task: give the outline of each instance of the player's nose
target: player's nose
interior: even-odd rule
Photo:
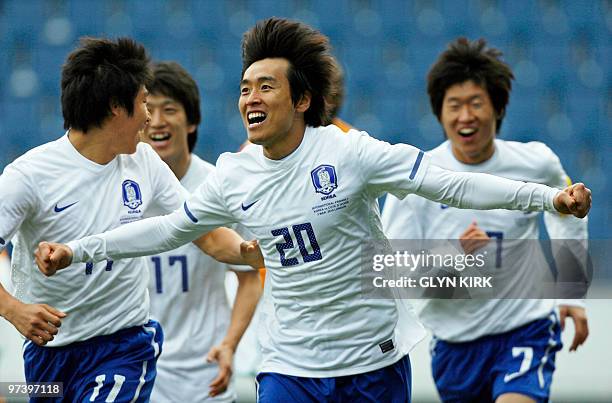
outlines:
[[[460,108],[459,113],[458,120],[461,122],[468,122],[472,120],[474,116],[472,112],[470,107],[468,105],[464,105]]]

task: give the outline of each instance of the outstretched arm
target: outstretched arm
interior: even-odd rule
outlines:
[[[42,242],[36,252],[36,261],[41,271],[46,275],[52,275],[55,271],[66,267],[71,264],[81,262],[96,262],[156,254],[177,248],[216,228],[233,224],[233,218],[225,208],[225,203],[219,192],[219,185],[213,172],[180,208],[169,215],[149,218],[121,226],[105,233],[89,236],[77,241],[70,242],[66,245]]]
[[[127,224],[104,233],[90,236],[64,244],[45,242],[41,242],[35,253],[36,263],[43,274],[52,275],[58,270],[65,268],[74,263],[87,262],[99,262],[107,259],[112,260],[156,254],[174,249],[193,240],[203,233],[213,228],[185,227],[185,221],[178,210],[170,215],[145,219],[134,223]]]
[[[487,174],[477,173],[455,172],[430,164],[427,172],[415,193],[426,198],[460,208],[475,209],[503,209],[533,211],[557,211],[567,214],[572,214],[580,218],[585,217],[591,207],[591,192],[581,183],[570,186],[562,191],[545,185],[515,181]]]

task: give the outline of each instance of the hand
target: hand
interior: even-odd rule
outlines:
[[[581,307],[562,305],[559,307],[560,315],[560,320],[561,330],[563,331],[565,327],[565,321],[566,317],[571,317],[574,322],[575,332],[570,351],[577,351],[577,348],[585,342],[589,334],[588,322],[585,309]]]
[[[219,370],[217,377],[209,384],[209,396],[212,397],[224,392],[228,387],[232,374],[232,366],[234,351],[232,348],[225,344],[222,343],[211,348],[207,355],[207,362],[218,362]]]
[[[45,304],[26,304],[16,300],[15,299],[14,304],[6,315],[6,319],[24,336],[39,346],[44,346],[50,341],[54,339],[54,335],[58,334],[58,329],[61,325],[61,321],[66,315],[66,314],[52,307]]]
[[[481,229],[477,225],[476,221],[473,221],[463,233],[459,236],[460,243],[466,254],[471,254],[478,249],[483,247],[487,245],[491,238]]]
[[[591,192],[583,183],[575,183],[574,185],[567,187],[556,195],[553,202],[555,209],[561,213],[566,214],[571,214],[579,218],[584,218],[589,211],[592,203]]]
[[[265,264],[263,256],[257,240],[243,241],[240,246],[240,253],[246,264],[251,266],[256,269],[259,269],[265,267]]]
[[[35,252],[35,259],[39,269],[45,276],[50,276],[54,275],[56,271],[65,268],[71,264],[73,257],[73,251],[66,245],[58,243],[45,242],[41,242]]]

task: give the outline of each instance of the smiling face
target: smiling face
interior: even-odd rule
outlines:
[[[446,135],[451,142],[454,156],[460,161],[467,164],[476,164],[486,161],[494,154],[494,142],[496,131],[496,114],[488,93],[484,88],[470,80],[450,86],[446,91],[442,105],[440,120]]]
[[[143,140],[151,145],[163,160],[172,168],[181,161],[189,159],[188,135],[196,130],[196,126],[188,122],[187,116],[183,105],[179,102],[167,96],[159,94],[149,94],[147,105],[151,115],[151,120],[144,133]]]
[[[262,145],[267,156],[274,159],[281,158],[293,151],[299,145],[305,129],[304,113],[309,107],[310,98],[306,94],[295,106],[292,101],[290,85],[287,76],[289,63],[286,59],[278,58],[267,58],[251,64],[245,71],[240,87],[239,109],[244,124],[247,130],[248,140],[253,143]]]

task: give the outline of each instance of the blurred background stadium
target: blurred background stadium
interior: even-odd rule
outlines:
[[[610,75],[612,55],[612,0],[511,0],[385,1],[363,0],[240,0],[226,1],[202,0],[0,0],[0,169],[29,149],[63,135],[59,90],[61,64],[81,36],[130,36],[145,44],[154,60],[177,60],[193,74],[201,89],[203,118],[196,153],[213,163],[221,152],[236,150],[246,136],[236,108],[241,67],[240,44],[242,33],[258,20],[272,15],[299,19],[316,27],[328,35],[345,70],[347,95],[339,116],[375,137],[392,142],[406,142],[428,150],[443,141],[443,132],[430,111],[424,83],[427,70],[449,41],[461,35],[474,39],[484,36],[492,46],[500,48],[517,76],[500,136],[505,139],[524,141],[536,140],[546,142],[559,156],[572,180],[586,182],[595,195],[590,217],[590,236],[599,239],[610,239],[612,186],[610,177],[612,146],[612,79]],[[554,386],[586,398],[583,392],[612,402],[612,370],[605,366],[596,371],[583,366],[597,366],[595,359],[605,348],[609,363],[612,359],[606,343],[597,344],[595,332],[585,348],[563,365],[576,369],[565,379],[572,384]],[[426,353],[415,375],[415,392],[429,373]],[[1,327],[0,354],[2,348],[6,327]],[[609,323],[600,329],[608,335],[612,328]],[[599,300],[604,321],[605,303]],[[0,381],[10,379],[0,371]]]

